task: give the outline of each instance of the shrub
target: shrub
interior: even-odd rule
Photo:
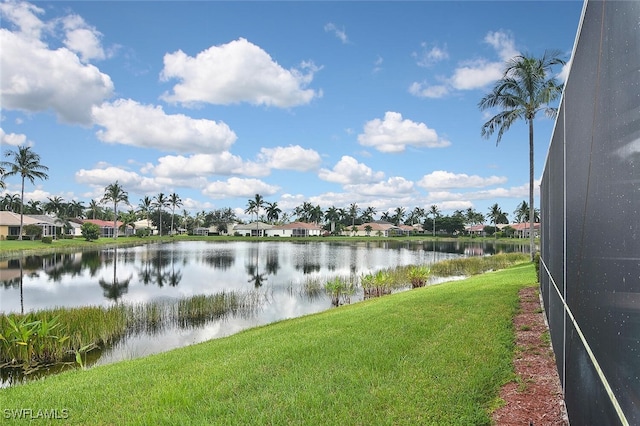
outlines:
[[[149,228],[144,228],[140,229],[136,229],[135,235],[140,238],[147,237],[151,235],[151,232]]]
[[[87,242],[88,241],[97,240],[100,236],[100,228],[98,225],[88,222],[84,222],[81,228],[81,233]]]
[[[29,237],[32,240],[41,236],[42,234],[42,229],[40,226],[33,224],[29,224],[24,226],[23,227],[23,231],[24,235]]]
[[[42,242],[46,244],[51,244],[53,240],[52,237],[48,236],[46,237],[42,237]]]
[[[425,266],[413,266],[408,272],[408,276],[412,285],[412,288],[424,287],[426,284],[430,274],[430,269]]]

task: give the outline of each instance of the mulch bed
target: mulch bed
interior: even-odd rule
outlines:
[[[520,425],[531,426],[554,425],[569,426],[566,414],[560,381],[556,367],[554,354],[550,346],[548,336],[548,328],[545,322],[541,307],[538,287],[528,287],[520,290],[520,309],[514,320],[514,326],[516,334],[516,349],[514,361],[516,380],[507,384],[501,389],[500,396],[505,402],[504,406],[493,412],[493,420],[496,425]]]

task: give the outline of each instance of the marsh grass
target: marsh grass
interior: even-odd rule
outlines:
[[[77,360],[78,356],[97,348],[103,348],[114,344],[126,336],[142,332],[153,334],[170,325],[177,325],[184,328],[198,326],[210,321],[234,314],[243,315],[254,314],[264,301],[264,295],[256,291],[243,292],[226,292],[210,295],[199,295],[175,301],[161,301],[128,305],[118,304],[108,307],[91,306],[76,308],[60,308],[38,311],[24,315],[16,314],[0,315],[0,367],[23,367],[29,370],[54,363]]]
[[[529,258],[527,254],[521,253],[503,253],[490,256],[483,256],[452,259],[445,260],[434,264],[431,267],[432,274],[443,277],[452,276],[466,276],[477,275],[489,271],[503,269],[519,263],[526,262]]]

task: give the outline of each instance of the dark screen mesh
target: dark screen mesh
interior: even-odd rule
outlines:
[[[623,424],[640,424],[640,1],[589,1],[586,6],[547,160],[541,186],[541,289],[571,424]],[[563,299],[568,308],[565,312]]]

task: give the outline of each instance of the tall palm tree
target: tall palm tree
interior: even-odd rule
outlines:
[[[67,213],[68,213],[70,217],[79,219],[84,218],[86,209],[82,201],[72,200],[72,201],[68,203],[67,209]]]
[[[158,210],[158,222],[159,236],[162,236],[162,213],[164,208],[169,206],[169,201],[165,195],[165,194],[161,192],[155,196],[153,204]]]
[[[87,210],[89,210],[92,215],[92,219],[96,220],[96,214],[100,214],[102,209],[101,208],[98,201],[92,199],[88,206]]]
[[[526,201],[523,200],[517,207],[515,211],[513,212],[515,221],[518,223],[528,220],[529,214],[529,206]]]
[[[17,194],[10,194],[6,193],[1,202],[2,210],[16,212],[20,210],[21,202],[20,196]]]
[[[113,223],[114,239],[117,239],[118,235],[118,229],[117,224],[118,214],[117,207],[119,203],[125,203],[129,205],[128,194],[118,182],[116,179],[116,182],[109,185],[105,188],[105,192],[103,197],[101,201],[102,203],[111,202],[113,203],[113,212],[114,210]]]
[[[503,135],[516,120],[523,120],[528,124],[529,132],[529,172],[530,245],[531,261],[534,259],[534,133],[534,120],[538,112],[543,112],[548,118],[555,118],[557,114],[557,109],[548,105],[561,95],[564,86],[557,82],[555,76],[552,72],[552,68],[557,65],[564,65],[565,61],[559,57],[559,52],[555,51],[545,52],[541,59],[523,55],[518,55],[507,61],[502,78],[497,81],[491,92],[483,97],[479,103],[479,109],[484,110],[498,107],[501,111],[483,124],[481,131],[483,137],[488,138],[497,130],[497,138],[496,145],[500,142]]]
[[[435,238],[436,226],[436,218],[440,216],[440,212],[436,204],[430,206],[428,213],[429,214],[433,215],[433,235]]]
[[[153,201],[149,196],[145,196],[145,197],[141,199],[139,204],[138,205],[138,211],[144,218],[147,222],[147,225],[149,225],[149,217],[153,207]]]
[[[36,200],[30,200],[25,207],[27,213],[30,214],[38,215],[43,213],[43,209],[41,205],[41,202]]]
[[[352,203],[349,207],[349,214],[352,220],[352,229],[355,225],[355,218],[357,217],[358,213],[360,210],[356,203]]]
[[[497,239],[498,223],[510,223],[507,219],[507,213],[503,212],[498,203],[496,203],[489,208],[489,214],[487,215],[493,223],[493,231]]]
[[[361,216],[361,220],[365,223],[369,222],[373,222],[374,218],[376,214],[376,208],[371,206],[367,206],[363,211]]]
[[[263,206],[265,202],[263,198],[260,194],[255,194],[254,199],[249,199],[247,204],[247,208],[244,212],[250,214],[254,213],[256,216],[256,236],[259,236],[259,227],[258,218],[260,210]]]
[[[393,211],[395,212],[393,217],[395,225],[398,226],[401,224],[405,216],[406,212],[404,208],[405,207],[398,207]]]
[[[61,214],[64,207],[65,202],[63,198],[59,196],[52,197],[47,197],[48,201],[44,205],[44,209],[46,213],[52,214],[58,217],[62,216]]]
[[[174,230],[173,228],[174,222],[175,211],[176,207],[180,207],[184,204],[183,203],[180,197],[176,193],[172,193],[169,197],[168,201],[172,209],[171,224],[171,234],[173,234]]]
[[[277,202],[267,202],[266,205],[266,212],[267,218],[269,221],[274,223],[277,222],[279,217],[282,212],[282,210],[278,207]]]
[[[8,151],[4,156],[11,157],[13,161],[4,161],[0,163],[0,167],[4,170],[3,177],[17,175],[21,175],[21,181],[20,228],[18,239],[22,241],[24,206],[24,189],[25,179],[28,179],[33,185],[36,179],[47,180],[48,176],[46,172],[48,168],[40,163],[40,156],[31,150],[29,146],[20,147],[15,151]]]

